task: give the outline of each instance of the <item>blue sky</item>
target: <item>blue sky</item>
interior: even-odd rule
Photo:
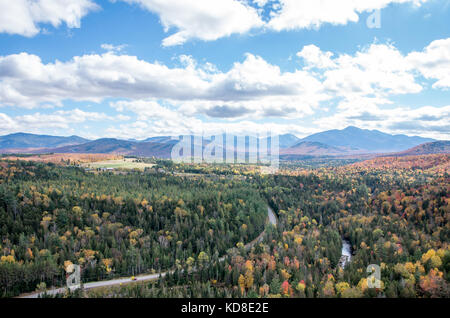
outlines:
[[[440,139],[450,139],[450,0],[392,0],[364,1],[360,0],[322,1],[322,7],[307,0],[192,0],[126,0],[122,1],[78,0],[21,0],[15,2],[0,0],[0,134],[23,132],[64,135],[74,134],[89,138],[108,137],[144,139],[151,136],[190,133],[210,134],[223,131],[238,133],[263,133],[268,130],[279,133],[293,133],[300,137],[327,129],[342,129],[349,125],[397,134],[418,135]],[[366,20],[379,13],[380,28],[370,28]]]

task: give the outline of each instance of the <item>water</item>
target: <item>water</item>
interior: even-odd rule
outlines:
[[[340,263],[340,265],[343,269],[351,260],[351,256],[352,258],[351,251],[351,245],[349,241],[344,239],[342,241],[342,249]]]
[[[268,209],[268,215],[270,223],[275,226],[277,225],[277,220],[275,215],[273,211],[269,206]]]

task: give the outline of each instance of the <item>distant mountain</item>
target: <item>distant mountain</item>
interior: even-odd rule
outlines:
[[[435,141],[437,142],[426,143],[407,150],[405,151],[393,154],[391,155],[402,156],[416,155],[439,154],[450,154],[450,141]]]
[[[300,139],[294,135],[292,134],[285,134],[279,136],[279,144],[281,149],[288,148],[294,145],[300,141]],[[148,142],[167,143],[175,144],[177,143],[179,138],[177,137],[165,136],[160,136],[158,137],[151,137],[144,140],[144,142]],[[203,140],[204,142],[208,143],[212,140],[209,138],[204,138]],[[248,145],[249,141],[248,142],[248,138],[246,138],[245,144]],[[231,135],[234,137],[240,137],[237,135]],[[266,138],[261,139],[265,141]],[[257,138],[255,137],[250,137],[253,138]]]
[[[178,137],[177,139],[170,137],[152,137],[143,141],[125,140],[106,138],[88,142],[82,144],[51,148],[34,149],[28,152],[35,153],[45,153],[49,152],[58,153],[92,153],[115,154],[152,157],[170,158],[171,152],[174,145],[178,143]],[[203,138],[203,147],[212,140]],[[225,145],[225,146],[217,151],[223,151],[229,147]],[[296,136],[291,136],[287,137],[288,139],[295,140]],[[247,148],[250,142],[247,138],[245,144]],[[289,144],[289,141],[285,141],[284,145]],[[239,148],[239,152],[246,150]],[[234,141],[232,146],[234,150]]]
[[[374,153],[379,152],[397,152],[406,150],[424,143],[436,141],[434,139],[418,137],[411,137],[404,135],[392,135],[375,130],[369,130],[361,129],[351,126],[341,130],[331,130],[311,135],[301,140],[304,141],[317,142],[336,147],[345,147],[352,151],[362,151]]]
[[[284,149],[289,148],[299,143],[300,140],[301,139],[292,134],[285,134],[279,136],[279,144],[281,149]]]
[[[175,137],[167,136],[159,136],[157,137],[151,137],[144,140],[143,142],[147,142],[164,143],[170,143],[174,144],[178,141],[174,139],[176,138]],[[177,137],[176,139],[178,139]]]
[[[39,135],[24,133],[17,133],[4,136],[0,136],[0,149],[9,149],[32,148],[49,148],[67,146],[72,145],[76,145],[88,142],[89,140],[76,136],[64,137],[44,135]]]
[[[134,156],[151,157],[153,156],[163,158],[170,158],[170,156],[173,145],[168,143],[142,142],[128,141],[109,138],[104,138],[78,145],[60,147],[56,148],[33,151],[33,153],[43,153],[47,152],[60,153],[90,153],[111,154],[130,155]]]
[[[432,153],[441,153],[448,150],[448,142],[437,142],[432,139],[402,135],[391,135],[375,130],[366,130],[353,127],[348,127],[342,130],[331,130],[319,133],[300,139],[293,134],[279,135],[280,155],[292,157],[299,156],[313,157],[324,156],[343,156],[368,154],[395,154],[404,152],[413,154]],[[136,140],[124,140],[105,138],[92,141],[76,136],[64,137],[18,133],[0,137],[0,153],[11,152],[43,153],[47,152],[62,153],[92,153],[115,154],[169,158],[173,146],[178,142],[178,138],[167,136],[150,137],[142,141]],[[256,142],[256,137],[247,137],[245,141],[245,148],[247,149]],[[203,138],[203,145],[208,144],[210,139]],[[238,152],[246,151],[241,145]],[[259,142],[263,142],[267,139],[263,138]],[[230,148],[225,143],[224,148]],[[234,141],[231,146],[234,148]],[[195,141],[200,139],[195,137]]]
[[[328,155],[326,156],[337,155],[342,155],[350,153],[347,148],[341,147],[336,147],[327,145],[323,143],[317,142],[302,141],[289,148],[280,150],[280,155],[292,155],[315,156],[321,156]]]

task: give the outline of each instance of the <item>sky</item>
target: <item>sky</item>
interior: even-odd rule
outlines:
[[[374,129],[393,134],[415,135],[450,141],[450,0],[133,0],[0,0],[0,135],[21,132],[66,136],[77,135],[92,139],[107,137],[140,140],[155,136],[190,134],[210,135],[225,132],[240,134],[291,133],[301,137],[325,130],[354,126],[365,129]]]

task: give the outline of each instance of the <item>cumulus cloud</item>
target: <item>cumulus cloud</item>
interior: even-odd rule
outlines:
[[[163,46],[179,45],[193,39],[210,41],[236,34],[244,34],[253,29],[280,31],[287,30],[295,30],[309,28],[317,28],[325,24],[344,25],[350,22],[358,22],[361,13],[384,8],[391,4],[411,4],[417,7],[430,0],[325,0],[318,1],[301,0],[195,0],[119,0],[132,4],[138,4],[143,8],[158,15],[166,32],[173,28],[176,32],[163,40]],[[267,19],[262,17],[267,13]]]
[[[148,62],[133,56],[111,52],[79,56],[64,62],[43,63],[38,56],[26,53],[14,54],[0,57],[0,104],[32,108],[45,104],[62,105],[65,100],[100,102],[108,98],[139,100],[163,100],[185,115],[192,116],[201,114],[214,118],[241,119],[247,117],[255,118],[266,117],[283,117],[300,118],[311,113],[325,102],[340,98],[339,108],[350,108],[355,104],[389,104],[391,95],[419,93],[423,88],[419,81],[419,75],[440,80],[434,87],[443,87],[449,75],[447,71],[450,59],[447,52],[449,40],[434,41],[421,52],[413,52],[405,56],[391,44],[373,44],[353,54],[336,55],[330,52],[324,52],[314,45],[305,46],[297,55],[304,63],[303,68],[284,73],[277,65],[269,63],[259,56],[247,53],[242,61],[234,63],[228,71],[222,72],[210,63],[199,64],[190,56],[180,55],[181,66],[171,68],[158,62]]]
[[[9,116],[3,113],[0,113],[0,132],[3,133],[8,133],[12,131],[18,127],[16,122]]]
[[[68,61],[57,61],[44,64],[38,56],[26,53],[14,54],[0,57],[0,106],[39,107],[54,105],[63,105],[66,100],[101,102],[110,98],[118,100],[110,105],[119,112],[123,121],[136,116],[135,127],[147,127],[151,121],[155,130],[166,131],[165,127],[176,127],[188,129],[191,124],[203,125],[199,117],[204,121],[223,119],[231,126],[238,121],[273,118],[294,119],[311,117],[334,106],[339,113],[346,114],[344,120],[336,119],[340,123],[357,122],[375,126],[383,122],[381,114],[371,110],[392,105],[392,97],[401,94],[416,94],[422,91],[425,85],[422,76],[444,83],[448,73],[440,71],[448,66],[449,59],[446,54],[447,40],[440,40],[432,43],[423,50],[404,55],[391,44],[372,44],[352,54],[336,54],[324,51],[313,45],[306,46],[297,54],[303,63],[300,68],[290,71],[282,71],[279,66],[270,63],[259,56],[247,53],[242,60],[235,63],[226,71],[221,71],[209,63],[199,63],[190,56],[179,56],[180,66],[170,67],[160,63],[141,60],[134,56],[111,52],[78,56]],[[447,127],[435,121],[432,126],[429,120],[415,118],[424,127]],[[3,117],[5,127],[12,124]]]
[[[437,80],[432,87],[437,88],[450,88],[450,38],[444,39],[434,41],[421,52],[412,52],[407,57],[407,61],[427,79]]]
[[[322,81],[325,91],[338,99],[338,108],[343,109],[351,108],[355,105],[379,105],[392,103],[389,99],[392,95],[407,94],[416,94],[424,90],[417,77],[417,70],[404,55],[391,44],[373,44],[353,54],[342,54],[335,56],[330,52],[324,52],[314,45],[305,46],[297,55],[304,63],[304,69],[313,71]]]
[[[417,94],[424,90],[425,84],[421,77],[435,81],[433,88],[448,88],[446,84],[448,80],[450,60],[449,39],[444,39],[433,42],[423,50],[419,52],[414,52],[404,55],[391,44],[373,44],[353,54],[343,54],[336,56],[328,52],[324,52],[313,45],[304,47],[297,55],[303,60],[306,69],[313,69],[323,81],[324,89],[332,94],[337,105],[335,114],[323,117],[313,123],[322,129],[344,128],[350,125],[380,130],[392,133],[406,133],[412,135],[416,134],[438,139],[450,139],[450,107],[434,107],[430,106],[417,108],[403,107],[394,107],[391,98],[396,95],[405,94]]]
[[[321,102],[337,97],[343,97],[347,100],[359,98],[373,98],[386,101],[390,95],[417,93],[424,89],[417,81],[418,74],[439,80],[434,87],[444,87],[448,79],[450,60],[449,47],[450,39],[434,41],[421,52],[413,52],[405,56],[391,44],[373,44],[353,54],[334,55],[330,52],[323,52],[314,45],[305,46],[297,55],[304,61],[305,67],[289,72],[282,72],[278,66],[269,63],[259,56],[247,54],[242,62],[237,62],[226,72],[222,72],[210,63],[200,65],[190,56],[180,56],[181,66],[172,68],[157,62],[148,62],[133,56],[110,52],[100,55],[95,54],[79,56],[65,62],[57,61],[45,64],[38,56],[26,53],[14,54],[0,57],[0,105],[9,105],[25,107],[36,107],[45,103],[60,105],[67,99],[99,102],[107,98],[150,99],[164,99],[182,107],[186,113],[204,112],[212,117],[217,116],[219,109],[225,110],[228,118],[240,117],[248,113],[264,115],[282,113],[291,115],[295,112],[306,113],[319,106]]]
[[[332,60],[333,52],[322,52],[317,46],[313,45],[308,45],[303,47],[302,51],[298,52],[296,55],[304,60],[307,68],[317,68],[322,69],[334,67],[336,66]]]
[[[398,94],[417,93],[422,90],[421,85],[417,83],[411,66],[400,52],[396,48],[391,45],[381,44],[372,44],[371,46],[357,53],[353,56],[344,54],[333,60],[336,66],[325,71],[324,75],[326,79],[324,83],[326,88],[346,97],[354,95],[366,95],[385,96],[388,94]]]
[[[361,13],[384,8],[392,3],[411,3],[418,7],[423,3],[427,2],[427,0],[339,0],[341,1],[331,0],[312,1],[306,0],[279,0],[279,9],[271,12],[272,17],[268,23],[268,27],[276,31],[302,29],[308,28],[319,27],[325,24],[344,25],[350,22],[357,22]]]
[[[121,101],[110,102],[110,106],[119,112],[133,117],[134,121],[127,123],[112,126],[106,130],[109,135],[124,138],[144,139],[150,136],[167,135],[197,134],[198,135],[210,135],[219,134],[224,132],[249,135],[262,134],[269,132],[282,134],[288,132],[300,135],[306,135],[307,133],[316,132],[298,125],[296,121],[292,118],[288,121],[280,123],[267,122],[265,117],[263,121],[250,115],[248,119],[244,119],[225,121],[218,121],[215,115],[208,119],[201,119],[190,113],[184,111],[176,106],[165,101],[149,100],[123,100]],[[215,107],[206,111],[213,112]],[[234,115],[235,109],[230,112]],[[225,118],[222,114],[219,118]]]
[[[324,24],[344,25],[350,22],[357,22],[361,13],[383,8],[393,3],[404,4],[408,3],[418,6],[430,0],[343,0],[339,1],[331,0],[311,1],[305,0],[186,0],[112,0],[133,4],[158,15],[165,32],[174,32],[163,40],[163,46],[170,46],[179,45],[191,40],[212,41],[235,34],[246,34],[254,29],[261,30],[268,29],[276,31],[302,29],[306,28],[319,27]],[[41,25],[50,24],[57,27],[64,23],[70,28],[79,28],[81,19],[90,12],[100,8],[93,0],[0,0],[0,32],[21,35],[31,37],[41,32]],[[263,8],[267,8],[268,16],[267,22],[263,20]]]
[[[197,39],[207,41],[215,40],[235,34],[241,34],[246,33],[254,28],[261,27],[264,25],[255,8],[250,6],[243,1],[231,0],[195,0],[191,1],[181,0],[121,0],[131,4],[137,4],[146,9],[159,15],[162,25],[167,33],[172,27],[177,31],[163,40],[163,45],[167,46],[180,45],[191,39]]]
[[[65,62],[56,61],[52,63],[44,64],[38,56],[25,53],[0,57],[0,104],[15,105],[27,107],[33,107],[45,102],[58,104],[65,99],[79,100],[100,101],[108,97],[126,97],[135,98],[152,96],[177,98],[181,99],[190,98],[205,91],[208,84],[203,78],[201,73],[196,70],[188,68],[175,68],[171,69],[158,63],[149,63],[134,56],[118,55],[111,53],[106,53],[102,55],[92,55],[76,56],[72,60]]]
[[[163,106],[155,100],[133,100],[129,101],[121,100],[122,101],[111,102],[110,106],[119,112],[132,113],[138,115],[138,121],[158,120],[163,119],[169,119],[173,120],[182,118],[180,113],[168,108]]]
[[[38,112],[31,114],[16,116],[12,117],[4,113],[0,113],[0,133],[4,134],[14,132],[21,132],[25,130],[28,132],[37,132],[51,128],[60,129],[69,129],[74,125],[92,121],[106,121],[127,120],[131,118],[123,116],[109,116],[104,113],[94,112],[87,112],[77,108],[72,110],[61,110],[46,114]]]
[[[323,91],[321,82],[305,71],[281,72],[279,67],[268,63],[260,57],[247,54],[243,62],[235,63],[228,72],[209,71],[193,62],[185,63],[185,67],[171,68],[159,63],[150,63],[129,55],[117,55],[110,52],[102,55],[87,55],[76,57],[69,61],[44,64],[38,56],[24,53],[0,57],[0,105],[12,105],[26,107],[36,107],[43,103],[60,104],[67,99],[99,102],[107,98],[152,99],[163,99],[174,101],[178,106],[183,105],[186,112],[197,103],[197,110],[203,109],[213,115],[213,107],[224,105],[234,108],[262,109],[272,107],[285,108],[290,111],[293,107],[300,112],[310,111],[312,107],[317,107],[320,102],[329,98]]]
[[[133,122],[116,125],[110,127],[105,131],[108,135],[126,139],[144,139],[153,136],[160,136],[195,135],[212,136],[218,134],[225,133],[253,136],[257,135],[264,136],[269,132],[275,134],[294,133],[301,137],[317,131],[308,129],[297,124],[264,122],[249,120],[244,120],[236,122],[226,122],[204,121],[197,118],[180,116],[170,119],[160,119],[138,120]]]
[[[99,6],[90,0],[0,0],[0,33],[16,34],[29,37],[34,36],[41,31],[40,24],[50,24],[54,27],[59,27],[63,22],[70,28],[79,28],[81,23],[81,19],[90,12],[99,9]]]
[[[353,54],[343,54],[336,56],[330,52],[324,52],[314,45],[305,46],[297,55],[303,62],[305,70],[313,70],[319,73],[323,81],[324,89],[338,96],[344,97],[347,101],[358,98],[366,98],[370,96],[382,100],[383,104],[387,103],[386,98],[390,95],[419,93],[424,89],[422,81],[419,81],[420,75],[434,82],[432,87],[436,89],[448,89],[450,85],[450,38],[433,41],[420,52],[412,52],[406,55],[403,54],[391,44],[373,44]]]
[[[310,97],[313,99],[308,100],[308,96],[295,95],[291,96],[263,97],[252,100],[238,101],[204,101],[198,100],[190,101],[186,101],[177,104],[178,111],[188,116],[205,115],[211,118],[219,118],[233,120],[238,120],[246,118],[259,119],[270,117],[297,119],[314,113],[314,109],[317,108],[322,100],[329,100],[329,95],[319,95]]]

